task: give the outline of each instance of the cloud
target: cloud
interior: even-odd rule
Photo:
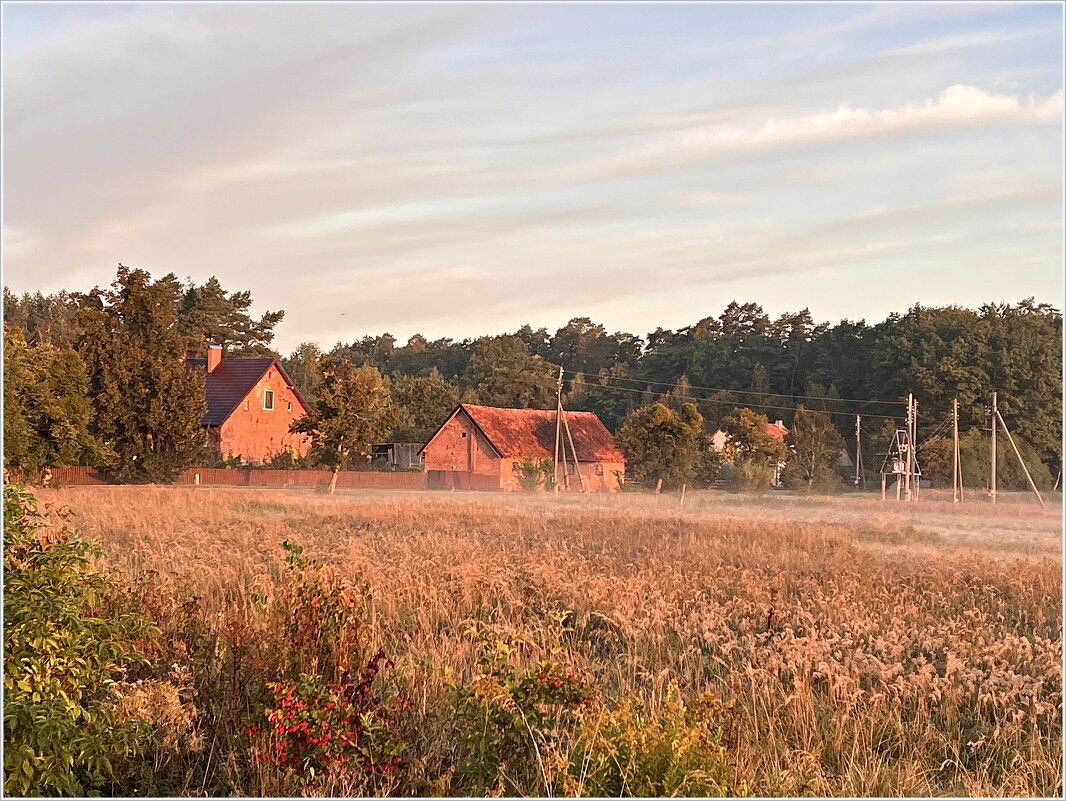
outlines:
[[[828,144],[845,139],[886,137],[916,132],[986,125],[1012,125],[1017,126],[1061,123],[1063,119],[1063,89],[1059,89],[1042,100],[993,93],[978,87],[958,84],[947,87],[937,97],[892,108],[872,109],[842,105],[834,109],[740,124],[709,125],[661,136],[646,144],[582,165],[574,177],[583,180],[600,180],[647,171],[678,168],[714,155],[753,152],[774,148],[794,148]]]

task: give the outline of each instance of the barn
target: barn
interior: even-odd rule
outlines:
[[[421,450],[430,488],[501,490],[518,490],[514,466],[525,458],[554,459],[557,417],[555,411],[502,408],[463,403],[458,405]],[[586,492],[616,492],[624,478],[625,460],[603,423],[592,412],[567,412],[566,417],[577,455],[578,467]],[[579,487],[572,460],[568,460],[567,471],[571,490]],[[560,486],[564,484],[560,465]]]

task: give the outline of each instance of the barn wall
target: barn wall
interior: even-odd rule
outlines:
[[[290,424],[304,415],[304,410],[295,394],[282,377],[276,366],[272,366],[252,391],[219,428],[219,448],[223,456],[240,456],[245,462],[262,462],[280,453],[292,450],[303,457],[310,448],[310,440],[306,435],[288,433]],[[274,390],[274,409],[270,411],[263,409],[264,392],[269,389]],[[293,411],[287,410],[291,402]]]
[[[468,473],[479,478],[469,482],[478,484],[480,489],[490,485],[499,489],[498,477],[501,471],[501,461],[464,413],[460,412],[449,420],[424,450],[425,470]],[[481,479],[492,479],[487,484]]]

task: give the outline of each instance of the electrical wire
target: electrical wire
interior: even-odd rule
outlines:
[[[796,395],[790,395],[791,398],[807,400],[854,403],[869,403],[896,406],[905,406],[904,401],[890,401],[870,399],[836,398]],[[710,387],[690,385],[689,389],[711,392],[725,392],[742,395],[764,396],[773,393],[762,392],[755,390],[741,390],[716,387]],[[608,375],[608,380],[628,381],[641,384],[673,387],[677,385],[667,382],[653,381],[639,378],[615,376]],[[563,373],[572,376],[581,375],[587,379],[594,376],[576,371],[564,369]]]
[[[588,385],[592,388],[605,389],[642,395],[646,394],[648,390],[635,388],[606,385],[597,383]],[[795,406],[783,406],[746,401],[750,406],[758,408],[794,412]],[[670,398],[699,402],[717,402],[710,398],[690,395],[674,394],[670,393]],[[868,414],[863,413],[862,418],[870,418],[896,420],[898,418],[890,415]],[[827,414],[850,414],[849,412],[833,411],[826,411]],[[666,393],[652,393],[661,395]]]

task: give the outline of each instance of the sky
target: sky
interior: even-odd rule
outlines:
[[[1063,5],[1053,4],[38,4],[3,4],[3,282],[14,291],[83,291],[112,281],[118,264],[253,292],[254,312],[285,309],[274,345],[284,354],[306,340],[326,347],[388,330],[402,343],[413,334],[457,339],[513,331],[525,323],[552,331],[579,316],[637,335],[717,316],[731,300],[759,302],[771,317],[808,307],[816,321],[879,320],[913,306],[1013,302],[1030,296],[1063,307]]]

